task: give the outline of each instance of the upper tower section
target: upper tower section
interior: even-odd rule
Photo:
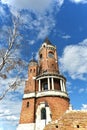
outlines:
[[[48,39],[49,38],[46,38],[39,50],[39,73],[42,74],[46,72],[51,73],[59,73],[58,60],[56,48]]]
[[[35,77],[37,76],[38,70],[38,64],[36,60],[35,59],[31,59],[33,60],[30,60],[28,70],[28,79],[27,79],[25,88],[24,93],[34,92],[35,90]]]

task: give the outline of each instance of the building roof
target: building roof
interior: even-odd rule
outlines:
[[[36,63],[38,62],[34,59],[32,59],[28,62],[31,63],[32,62],[36,62]]]
[[[43,41],[48,44],[46,45],[52,45],[52,44],[48,38],[47,36],[45,40]]]
[[[32,57],[30,61],[29,62],[29,63],[34,62],[36,62],[37,64],[37,62],[35,58],[35,54],[33,53],[32,52]]]

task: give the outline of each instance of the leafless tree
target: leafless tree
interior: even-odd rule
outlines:
[[[21,43],[20,43],[22,38],[23,38],[21,34],[20,35],[19,26],[20,26],[19,23],[20,25],[19,21],[19,17],[17,18],[12,20],[12,26],[9,28],[8,29],[4,36],[4,37],[7,42],[6,44],[5,42],[6,45],[0,48],[0,79],[5,81],[9,76],[9,75],[12,71],[16,71],[16,77],[14,78],[15,80],[11,82],[11,83],[7,85],[9,87],[5,88],[5,89],[0,95],[0,100],[2,100],[5,96],[9,90],[12,90],[10,89],[14,90],[20,85],[22,78],[20,74],[21,72],[20,68],[24,68],[26,65],[26,64],[22,59],[15,55],[16,54],[18,50],[21,45]],[[1,85],[0,87],[2,87]]]

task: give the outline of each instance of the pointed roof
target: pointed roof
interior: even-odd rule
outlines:
[[[46,45],[52,45],[52,44],[48,38],[47,36],[45,40],[43,41],[48,44]]]
[[[32,52],[32,57],[30,61],[31,62],[37,62],[35,58],[35,54],[33,53]]]

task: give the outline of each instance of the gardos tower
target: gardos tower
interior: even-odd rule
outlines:
[[[26,82],[23,99],[22,104],[22,108],[20,116],[20,121],[17,130],[43,130],[44,128],[49,122],[54,121],[60,118],[65,112],[65,111],[69,109],[69,98],[66,89],[66,78],[62,75],[60,74],[58,64],[58,60],[56,47],[46,38],[39,50],[38,54],[39,56],[38,62],[34,60],[34,59],[29,62],[28,76],[28,80]]]

